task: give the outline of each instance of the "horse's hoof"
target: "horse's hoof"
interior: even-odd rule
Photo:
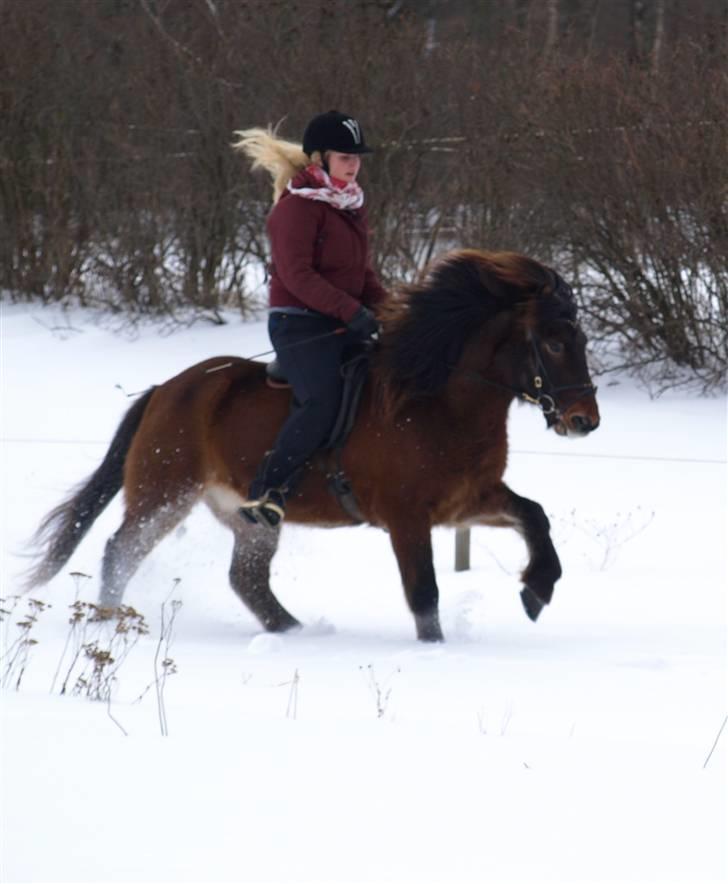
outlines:
[[[527,585],[521,592],[521,598],[524,609],[527,615],[531,621],[536,622],[544,606],[544,604]]]

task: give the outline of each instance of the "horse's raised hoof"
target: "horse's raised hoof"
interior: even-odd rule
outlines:
[[[267,632],[280,634],[303,630],[303,624],[296,620],[289,622],[287,621],[283,623],[275,622],[277,623],[265,623],[264,627]]]
[[[526,586],[521,592],[521,598],[524,609],[527,615],[531,621],[536,622],[544,606],[544,602],[540,600],[530,588]]]
[[[415,616],[417,631],[417,636],[418,640],[426,642],[444,642],[444,637],[440,626],[438,614],[422,616]]]
[[[302,623],[290,615],[284,617],[282,615],[278,617],[267,619],[262,624],[267,632],[274,633],[283,633],[303,629]]]

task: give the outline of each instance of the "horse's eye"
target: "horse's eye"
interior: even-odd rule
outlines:
[[[546,346],[550,353],[554,355],[561,355],[564,351],[564,345],[560,341],[554,340],[546,342]]]

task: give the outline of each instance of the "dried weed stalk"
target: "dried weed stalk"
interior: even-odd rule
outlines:
[[[51,607],[48,603],[32,598],[27,600],[27,610],[20,620],[15,622],[20,634],[11,642],[8,633],[11,618],[15,615],[16,609],[21,600],[21,596],[15,596],[8,599],[0,599],[0,620],[5,622],[3,641],[3,652],[0,658],[0,663],[3,667],[0,686],[7,687],[14,684],[15,690],[19,690],[22,680],[27,668],[31,651],[38,642],[31,634],[42,612]]]
[[[74,695],[108,702],[113,684],[122,665],[141,636],[148,634],[149,630],[143,616],[131,606],[121,606],[114,608],[106,608],[93,603],[77,600],[70,606],[71,614],[69,622],[71,628],[50,689],[53,693],[60,671],[65,668],[65,674],[60,690],[61,696],[70,691]],[[66,663],[66,657],[70,648],[70,661]]]

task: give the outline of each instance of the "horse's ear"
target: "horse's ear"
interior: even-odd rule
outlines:
[[[542,295],[547,296],[553,296],[564,302],[573,302],[574,298],[573,291],[560,274],[550,268],[546,268],[547,280],[542,290]]]
[[[555,273],[556,281],[556,287],[554,293],[563,313],[570,319],[575,320],[577,312],[577,303],[572,289],[559,274]]]

